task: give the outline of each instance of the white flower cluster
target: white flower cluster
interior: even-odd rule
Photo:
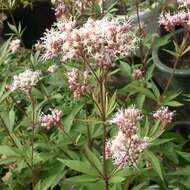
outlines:
[[[26,70],[25,72],[24,70],[24,72],[14,76],[13,78],[13,82],[10,89],[12,91],[14,91],[18,89],[25,91],[30,92],[33,86],[35,86],[38,81],[41,74],[41,72],[37,71]]]
[[[123,110],[120,110],[116,115],[111,122],[116,124],[120,130],[113,140],[108,141],[106,145],[106,158],[112,158],[114,162],[118,167],[122,168],[133,167],[137,167],[140,155],[148,145],[148,138],[146,137],[142,139],[138,136],[138,133],[136,125],[141,120],[142,116],[139,110],[133,106],[132,106],[127,109]]]
[[[9,49],[10,49],[12,53],[15,53],[20,46],[21,42],[20,39],[14,39],[16,40],[12,40],[10,43]]]
[[[61,56],[63,61],[70,59],[77,59],[83,57],[84,55],[88,57],[94,57],[96,61],[97,66],[104,69],[108,69],[114,65],[115,61],[118,56],[125,56],[131,53],[136,47],[138,41],[135,35],[131,31],[131,27],[128,21],[122,23],[117,19],[112,19],[104,18],[100,20],[94,20],[89,18],[87,22],[80,27],[78,27],[76,21],[65,21],[57,22],[54,27],[46,32],[40,43],[44,53],[43,55],[44,59],[50,59],[59,55]]]

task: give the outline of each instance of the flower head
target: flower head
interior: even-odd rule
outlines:
[[[14,39],[16,40],[12,40],[10,43],[9,49],[10,49],[12,53],[15,53],[20,46],[21,42],[20,39]]]
[[[83,74],[83,81],[81,84],[80,79],[80,73],[78,69],[73,69],[72,71],[68,73],[68,78],[69,88],[73,91],[75,99],[76,98],[78,98],[85,94],[84,93],[88,83],[88,73],[86,70]]]
[[[114,162],[114,164],[120,167],[121,168],[133,167],[137,167],[140,155],[148,145],[148,138],[140,139],[137,134],[130,137],[132,138],[126,138],[126,136],[120,131],[119,131],[116,137],[111,141],[107,143],[106,150],[106,157],[108,158],[112,158]]]
[[[168,107],[161,107],[160,109],[156,111],[153,115],[154,118],[157,119],[164,124],[172,123],[170,122],[172,121],[174,114],[174,112],[169,111]]]
[[[14,79],[10,89],[12,91],[14,91],[18,89],[23,90],[28,92],[31,91],[32,87],[35,86],[39,79],[41,73],[39,71],[35,71],[28,70],[24,71],[24,72],[14,76],[13,79]]]
[[[45,59],[50,59],[54,57],[59,55],[62,59],[62,61],[73,59],[77,59],[83,57],[84,55],[95,58],[96,65],[102,69],[108,69],[113,66],[117,58],[117,57],[129,55],[136,47],[138,41],[134,34],[130,31],[132,27],[128,21],[122,23],[117,19],[112,19],[104,18],[99,20],[88,19],[86,23],[79,27],[77,27],[76,21],[67,20],[58,22],[53,26],[50,30],[46,31],[45,36],[41,40],[41,45],[44,52],[42,57]]]
[[[141,111],[134,107],[136,106],[134,106],[128,107],[130,108],[120,110],[111,121],[111,123],[115,123],[123,133],[130,137],[131,136],[137,132],[137,130],[136,126],[137,122],[141,120],[142,116],[140,112]]]
[[[174,14],[170,12],[164,13],[162,12],[160,16],[160,20],[159,21],[160,25],[164,26],[167,31],[174,31],[176,26],[183,26],[185,28],[189,29],[190,27],[190,11],[188,10],[189,11],[183,10],[179,10],[178,12],[174,13]]]
[[[47,128],[47,129],[51,129],[52,127],[57,126],[60,122],[62,115],[62,111],[55,109],[50,109],[50,112],[52,113],[48,114],[43,114],[41,117],[41,125]]]

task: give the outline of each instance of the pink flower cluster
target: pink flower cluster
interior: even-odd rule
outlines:
[[[38,81],[40,77],[41,72],[39,71],[35,71],[28,70],[24,71],[25,72],[18,74],[20,75],[16,75],[12,78],[14,79],[12,84],[10,88],[11,91],[14,91],[18,89],[23,90],[29,92],[30,92],[33,86],[35,86]]]
[[[47,128],[47,129],[51,129],[53,127],[57,126],[60,122],[62,115],[62,111],[55,109],[50,109],[51,113],[49,114],[43,114],[41,117],[41,125]]]
[[[180,10],[174,14],[170,13],[172,12],[163,13],[163,12],[161,13],[159,21],[160,25],[164,26],[167,31],[174,31],[176,26],[182,26],[187,29],[189,30],[190,28],[190,11],[184,10]]]
[[[94,57],[97,63],[97,66],[103,69],[107,69],[113,66],[115,61],[118,56],[125,56],[132,52],[136,46],[137,42],[137,38],[135,36],[130,30],[131,27],[128,21],[122,23],[117,19],[112,19],[104,18],[100,20],[87,19],[89,20],[79,28],[75,21],[58,22],[52,29],[47,31],[44,36],[41,40],[41,45],[44,51],[43,58],[48,59],[61,55],[63,61],[70,59],[77,59],[83,57],[84,55],[87,57]]]
[[[113,140],[111,140],[106,143],[106,158],[112,158],[115,164],[121,168],[133,167],[137,167],[140,155],[148,145],[148,138],[146,137],[142,139],[138,136],[138,131],[136,126],[139,121],[140,121],[142,117],[139,110],[137,109],[133,106],[132,106],[127,109],[123,110],[120,110],[112,120],[111,122],[116,124],[120,130]]]
[[[165,125],[169,123],[171,123],[172,120],[174,115],[174,112],[169,111],[168,107],[161,107],[160,109],[156,111],[153,115],[154,118],[158,120]]]
[[[135,134],[128,139],[121,131],[119,131],[116,137],[111,141],[107,143],[106,148],[107,148],[106,157],[109,158],[111,157],[113,160],[115,165],[119,166],[120,168],[137,167],[140,155],[147,147],[149,143],[148,142],[148,138],[140,139],[138,135],[136,134]]]
[[[134,107],[136,106],[132,106],[128,108],[123,110],[120,110],[111,121],[111,123],[113,123],[117,125],[122,132],[123,133],[127,136],[130,137],[137,132],[136,124],[141,120],[142,116],[140,112],[141,111]]]
[[[86,70],[83,74],[83,81],[81,84],[80,79],[80,71],[77,69],[73,69],[72,71],[68,73],[68,78],[69,88],[73,91],[74,95],[74,98],[78,98],[82,96],[83,95],[84,95],[85,90],[88,83],[88,74]]]

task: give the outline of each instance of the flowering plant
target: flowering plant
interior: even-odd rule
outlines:
[[[48,30],[44,34],[25,60],[19,59],[20,41],[9,40],[0,49],[0,65],[3,69],[1,78],[0,101],[0,122],[2,127],[0,131],[1,137],[0,153],[1,157],[0,164],[4,170],[1,172],[3,189],[21,189],[43,190],[61,188],[113,190],[126,189],[151,189],[152,183],[162,188],[168,189],[173,185],[178,188],[177,182],[169,173],[175,170],[179,161],[179,157],[185,153],[181,151],[180,138],[172,139],[169,130],[176,113],[167,106],[176,107],[182,105],[174,99],[181,93],[179,92],[162,94],[152,78],[154,65],[150,64],[148,58],[142,56],[143,64],[137,65],[129,64],[123,61],[132,57],[133,52],[139,44],[139,39],[131,29],[130,19],[122,22],[115,18],[102,17],[98,19],[90,18],[85,21],[76,20],[72,17],[59,20]],[[118,90],[113,90],[106,81],[118,70],[126,74],[127,72],[128,83]]]

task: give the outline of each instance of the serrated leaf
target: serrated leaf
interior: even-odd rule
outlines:
[[[98,170],[102,173],[102,165],[100,161],[92,151],[86,146],[85,149],[86,156],[87,156],[89,160],[94,164],[92,165],[95,165]]]
[[[98,176],[98,174],[96,170],[86,162],[81,161],[71,160],[57,159],[71,169],[85,174],[93,176]]]
[[[70,131],[73,123],[73,121],[75,117],[81,109],[82,109],[83,105],[77,105],[72,111],[66,118],[64,118],[63,122],[65,127],[65,131],[68,132]]]
[[[158,159],[151,151],[147,150],[146,149],[145,154],[152,164],[153,168],[158,174],[162,181],[164,181],[164,179],[162,171],[160,164],[160,161]]]

